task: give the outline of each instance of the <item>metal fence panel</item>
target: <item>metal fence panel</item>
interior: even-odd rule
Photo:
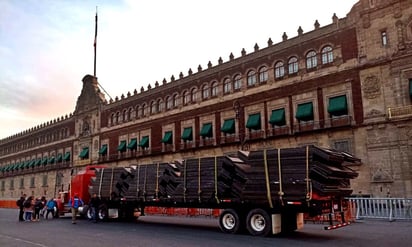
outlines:
[[[350,206],[351,214],[357,219],[368,219],[366,218],[375,219],[388,219],[389,221],[400,220],[412,220],[412,199],[402,198],[348,198],[350,202]]]

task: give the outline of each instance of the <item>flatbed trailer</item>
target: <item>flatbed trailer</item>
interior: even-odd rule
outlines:
[[[240,151],[234,156],[205,157],[153,164],[133,164],[128,167],[116,167],[88,166],[84,172],[73,178],[72,193],[77,184],[88,184],[89,195],[85,195],[83,185],[83,197],[87,201],[95,192],[103,201],[98,213],[101,219],[114,218],[126,220],[135,220],[142,216],[150,214],[183,215],[193,216],[204,215],[219,217],[219,226],[222,231],[228,233],[246,232],[256,236],[264,236],[297,230],[303,227],[305,214],[310,216],[329,215],[329,224],[325,229],[336,229],[351,224],[344,215],[348,205],[345,197],[351,194],[349,180],[358,175],[345,165],[361,161],[347,153],[313,146],[296,148],[259,150],[248,152]],[[82,212],[91,218],[90,211],[86,204]]]

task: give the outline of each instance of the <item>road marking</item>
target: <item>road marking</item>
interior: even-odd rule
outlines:
[[[18,241],[30,244],[35,246],[48,247],[48,246],[38,243],[37,243],[30,241],[26,240],[13,237],[5,235],[1,235],[0,233],[0,237],[2,237],[10,239],[17,241]]]

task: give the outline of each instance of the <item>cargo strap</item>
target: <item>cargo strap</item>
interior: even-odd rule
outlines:
[[[277,157],[278,163],[278,168],[279,184],[279,193],[278,191],[279,198],[283,206],[283,198],[282,198],[284,194],[283,189],[282,175],[281,162],[280,149],[278,149],[278,153]]]
[[[156,178],[156,184],[155,197],[158,198],[159,196],[159,168],[160,164],[158,163],[157,163]]]
[[[201,187],[201,158],[199,158],[198,161],[198,199],[200,203],[201,200],[201,192],[202,194]]]
[[[307,190],[306,196],[306,200],[309,201],[311,200],[312,195],[311,182],[309,176],[309,146],[306,146],[306,192]]]
[[[186,202],[186,198],[187,184],[186,177],[187,173],[186,175],[187,160],[185,158],[184,163],[184,182],[183,197],[183,201]]]
[[[218,177],[217,173],[218,175],[217,160],[217,156],[215,156],[214,163],[215,170],[214,174],[215,184],[214,183],[215,187],[215,199],[218,204],[219,204],[220,200],[219,202],[218,193]]]
[[[103,174],[105,169],[103,167],[101,170],[100,181],[99,186],[99,190],[98,193],[100,199],[101,197],[101,191],[103,178]]]
[[[140,196],[139,195],[140,189],[140,166],[138,163],[137,168],[137,177],[136,184],[137,182],[136,190],[137,188],[136,193],[136,197]]]
[[[269,204],[270,208],[273,208],[273,204],[271,196],[270,184],[269,177],[268,167],[267,158],[267,151],[265,148],[264,153],[264,161],[265,175],[266,187],[267,193],[267,197]]]
[[[110,186],[110,195],[109,193],[110,197],[109,197],[111,201],[112,197],[112,189],[113,185],[114,173],[114,167],[112,167],[111,179]]]

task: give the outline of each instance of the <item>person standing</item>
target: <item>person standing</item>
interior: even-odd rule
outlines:
[[[42,202],[41,198],[37,198],[35,201],[34,210],[34,220],[32,221],[40,221],[40,213],[44,206],[43,201]]]
[[[47,201],[46,205],[46,209],[47,211],[45,215],[45,218],[47,221],[49,213],[53,214],[52,215],[52,219],[55,215],[55,207],[57,207],[57,206],[56,202],[54,198],[52,198],[48,201]]]
[[[84,204],[81,198],[79,198],[78,193],[75,193],[73,198],[70,199],[68,203],[71,208],[72,216],[72,224],[76,224],[76,217],[78,212],[78,208]]]
[[[100,198],[99,197],[98,198],[96,193],[95,192],[92,196],[92,197],[89,204],[92,216],[92,219],[94,223],[97,223],[98,218],[99,219],[98,215],[99,209],[101,202]]]
[[[18,199],[16,203],[19,208],[19,221],[24,221],[24,216],[23,218],[24,212],[24,202],[26,199],[26,194],[24,194],[19,198],[21,199]]]
[[[23,206],[24,206],[25,217],[25,221],[29,222],[32,221],[32,217],[34,210],[34,198],[33,196],[29,196],[24,202]]]

